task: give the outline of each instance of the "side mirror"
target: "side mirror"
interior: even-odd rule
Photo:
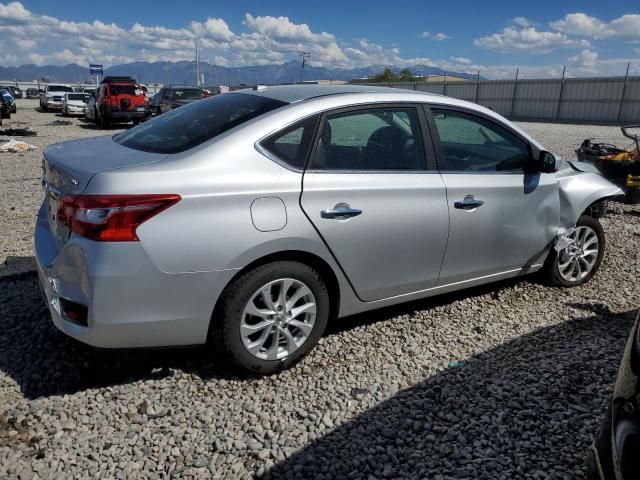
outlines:
[[[539,167],[541,172],[548,173],[552,173],[557,171],[557,160],[555,156],[551,153],[547,151],[541,150],[539,157]]]

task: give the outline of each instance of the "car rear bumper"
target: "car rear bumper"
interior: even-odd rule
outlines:
[[[151,114],[150,110],[140,111],[113,111],[106,108],[103,112],[103,116],[111,119],[116,120],[128,121],[136,119],[144,119],[150,116]]]
[[[68,113],[73,114],[84,114],[85,108],[76,106],[67,105],[65,108]]]
[[[97,347],[122,348],[175,346],[202,344],[206,342],[211,316],[216,299],[235,272],[231,271],[170,274],[160,271],[152,262],[140,242],[95,242],[73,234],[59,251],[49,226],[45,206],[39,212],[35,233],[35,247],[38,276],[54,325],[64,333],[80,341]],[[79,325],[65,316],[61,302],[70,301],[87,307],[86,325]]]

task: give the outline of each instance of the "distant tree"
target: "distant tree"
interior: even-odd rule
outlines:
[[[414,77],[410,69],[406,68],[403,68],[399,73],[399,80],[402,81],[412,81]]]
[[[42,76],[39,81],[43,83],[49,83],[49,79],[45,76]]]
[[[393,82],[398,80],[398,78],[393,72],[390,68],[386,68],[383,72],[379,74],[375,74],[370,77],[371,82]]]

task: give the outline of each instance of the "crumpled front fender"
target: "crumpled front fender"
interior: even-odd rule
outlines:
[[[564,176],[559,176],[558,180],[559,184],[560,208],[560,222],[558,234],[561,235],[573,228],[581,214],[591,205],[599,201],[625,194],[622,190],[598,174],[589,172],[574,173]]]

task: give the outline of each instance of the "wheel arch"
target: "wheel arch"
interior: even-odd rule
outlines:
[[[622,190],[605,179],[598,174],[592,173],[582,173],[565,177],[559,180],[560,186],[559,192],[560,198],[560,228],[558,234],[562,235],[573,228],[581,215],[588,214],[595,218],[599,218],[594,215],[597,211],[596,205],[617,196],[625,194]]]
[[[334,270],[328,262],[316,254],[300,250],[284,250],[267,254],[251,262],[236,272],[234,276],[228,281],[215,303],[213,310],[209,328],[209,336],[211,333],[212,329],[216,323],[216,319],[221,308],[222,300],[227,289],[241,276],[247,272],[260,266],[277,261],[296,261],[314,268],[321,276],[325,282],[329,292],[330,308],[330,318],[337,317],[340,309],[341,295],[340,283]]]

